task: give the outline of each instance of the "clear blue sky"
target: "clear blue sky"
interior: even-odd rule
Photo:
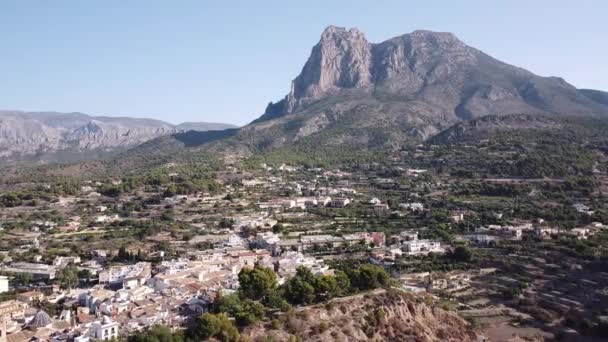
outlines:
[[[179,1],[121,1],[117,0],[65,1],[5,0],[0,2],[0,109],[78,111],[96,115],[122,115],[157,118],[176,123],[184,121],[211,121],[244,124],[256,118],[270,101],[278,100],[288,92],[290,82],[299,72],[321,32],[328,24],[360,28],[373,43],[417,29],[426,29],[452,32],[467,43],[509,63],[521,66],[541,75],[559,75],[576,86],[608,90],[608,1],[515,0],[506,1],[356,1],[318,0],[296,1]]]

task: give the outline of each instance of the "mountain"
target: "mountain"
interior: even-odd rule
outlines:
[[[0,111],[0,158],[6,162],[11,160],[44,162],[51,161],[68,161],[98,158],[114,152],[128,149],[151,139],[166,135],[192,130],[217,130],[236,127],[227,124],[205,123],[185,123],[176,126],[159,120],[119,117],[90,116],[80,113],[33,112],[8,111]]]
[[[606,93],[592,90],[580,90],[558,77],[543,77],[526,70],[500,61],[475,48],[468,46],[451,33],[424,31],[416,31],[378,43],[369,43],[361,31],[330,26],[322,33],[320,41],[315,45],[301,72],[292,82],[290,91],[282,100],[268,105],[263,115],[243,128],[228,141],[213,144],[209,147],[241,154],[245,151],[262,151],[291,144],[313,144],[317,146],[356,146],[364,148],[397,145],[407,141],[423,141],[458,123],[490,115],[507,115],[516,114],[608,118],[608,103]]]
[[[464,43],[451,33],[424,31],[417,31],[387,40],[378,44],[369,43],[358,29],[347,29],[330,26],[323,32],[320,42],[312,48],[312,52],[299,76],[292,82],[291,91],[281,102],[271,105],[259,120],[294,113],[321,99],[350,92],[373,96],[390,95],[402,100],[427,102],[454,118],[466,119],[492,114],[507,114],[525,112],[560,113],[575,115],[607,115],[606,101],[597,101],[602,96],[589,96],[590,90],[581,91],[558,77],[540,77],[526,70],[503,63]]]
[[[395,148],[407,143],[419,143],[435,137],[442,142],[454,142],[457,138],[471,139],[501,130],[519,130],[529,128],[540,130],[561,127],[560,120],[608,119],[608,93],[596,90],[578,89],[560,78],[538,76],[529,71],[500,61],[464,43],[451,33],[424,31],[416,31],[378,43],[369,43],[361,31],[330,26],[322,34],[299,74],[292,82],[288,94],[278,102],[269,104],[260,117],[244,127],[210,132],[177,132],[154,139],[121,154],[106,165],[151,165],[150,155],[163,162],[183,156],[188,159],[200,152],[222,155],[228,161],[243,159],[259,153],[275,151],[282,157],[284,152],[324,157],[385,148]],[[35,126],[48,141],[53,141],[53,132],[36,122],[27,122],[31,127]],[[95,126],[84,127],[87,122],[77,126],[88,132],[97,130]],[[484,119],[500,116],[505,120]],[[87,169],[107,170],[90,166]]]

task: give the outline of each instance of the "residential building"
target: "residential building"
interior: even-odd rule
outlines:
[[[104,270],[99,273],[99,283],[122,283],[124,278],[138,277],[141,284],[143,284],[150,277],[151,273],[151,264],[147,262],[140,262],[132,265],[114,266]]]
[[[422,203],[416,202],[412,202],[414,203],[403,203],[399,204],[399,207],[413,211],[420,211],[424,210],[424,206]]]
[[[118,323],[113,321],[110,317],[104,316],[101,321],[96,321],[91,323],[90,332],[90,336],[94,339],[103,340],[107,340],[114,339],[118,337],[119,325]]]
[[[62,268],[70,264],[80,264],[81,260],[82,259],[78,256],[68,256],[70,257],[62,256],[58,256],[53,260],[53,265],[59,268]]]
[[[9,301],[0,302],[0,317],[4,318],[13,319],[18,319],[24,317],[25,311],[28,306],[26,303],[16,300],[7,300]]]
[[[56,272],[56,266],[37,263],[16,262],[7,266],[3,266],[0,270],[4,272],[7,272],[19,274],[28,274],[32,275],[36,279],[47,279],[51,280],[55,278]]]
[[[19,293],[16,295],[16,299],[19,301],[26,303],[31,304],[35,302],[42,302],[45,298],[46,297],[44,293],[36,290],[32,290],[34,291],[30,291]]]
[[[9,290],[9,280],[7,276],[0,276],[0,293],[8,292]]]
[[[411,255],[422,254],[427,254],[431,252],[434,253],[443,253],[444,251],[439,241],[427,240],[412,240],[410,241],[404,241],[403,246],[405,252]]]
[[[574,228],[570,230],[570,234],[578,239],[587,239],[590,235],[591,237],[592,233],[591,229],[587,228]]]
[[[343,208],[350,204],[351,202],[350,198],[338,197],[337,198],[333,198],[331,201],[331,206],[334,207],[339,208]]]
[[[464,217],[465,215],[464,211],[454,211],[450,214],[450,218],[452,222],[456,223],[460,223],[464,221]]]
[[[255,242],[257,247],[260,248],[266,249],[270,251],[271,250],[280,242],[280,237],[278,234],[271,232],[261,232],[256,235],[256,237]]]
[[[537,237],[542,238],[550,238],[551,236],[559,234],[559,230],[556,228],[544,227],[538,226],[534,228],[534,233]]]

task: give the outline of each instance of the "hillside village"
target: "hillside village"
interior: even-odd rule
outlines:
[[[606,65],[607,2],[536,2],[492,4],[452,2],[354,1],[308,2],[104,1],[13,1],[0,4],[0,23],[6,26],[0,68],[4,77],[0,115],[0,342],[608,342],[608,76]],[[333,21],[360,27],[325,26]]]
[[[574,220],[550,219],[544,211],[521,210],[527,204],[505,199],[498,192],[518,191],[522,184],[495,180],[456,180],[444,176],[423,162],[435,149],[421,146],[393,155],[388,162],[329,168],[263,163],[243,168],[168,164],[143,176],[118,179],[86,179],[27,185],[2,195],[0,246],[2,256],[0,286],[3,341],[62,340],[85,341],[125,338],[159,325],[185,328],[191,319],[216,310],[218,298],[239,293],[244,270],[268,269],[275,275],[278,288],[285,289],[307,269],[313,276],[338,278],[351,267],[375,267],[390,274],[392,288],[426,297],[432,302],[467,318],[484,337],[514,334],[524,338],[590,335],[604,323],[608,291],[608,274],[593,257],[605,252],[608,229],[599,213],[606,209],[590,202],[561,205]],[[476,196],[461,195],[464,182],[469,183],[468,189],[483,187]],[[404,161],[403,156],[414,154],[419,159],[415,165]],[[309,304],[286,296],[286,301],[296,306]],[[348,296],[366,290],[353,287]],[[605,171],[594,176],[599,179],[605,178]],[[532,193],[539,183],[530,182]]]

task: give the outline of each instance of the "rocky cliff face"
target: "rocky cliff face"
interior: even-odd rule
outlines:
[[[108,117],[93,117],[79,113],[34,113],[10,111],[0,111],[0,158],[7,159],[22,159],[59,160],[67,158],[69,160],[88,159],[87,156],[98,157],[104,153],[129,148],[154,138],[193,129],[204,130],[208,127],[214,129],[228,128],[234,126],[219,124],[191,123],[180,126],[175,126],[162,121],[146,119]]]
[[[386,96],[403,101],[422,101],[440,108],[444,114],[459,119],[467,119],[486,115],[524,113],[556,113],[572,115],[608,116],[608,105],[597,96],[588,96],[560,78],[538,76],[528,71],[503,63],[464,43],[451,33],[424,31],[415,31],[377,44],[369,43],[361,31],[330,26],[324,31],[318,44],[313,47],[311,54],[301,72],[292,83],[290,92],[284,99],[275,104],[270,104],[265,113],[257,122],[295,113],[307,109],[311,104],[328,97],[352,93],[362,96]]]
[[[322,97],[334,94],[341,89],[358,88],[368,88],[372,83],[372,45],[368,43],[363,33],[354,28],[349,30],[330,26],[323,32],[320,42],[314,46],[312,52],[301,73],[292,83],[291,91],[287,96],[286,112],[292,112],[307,102],[313,101]]]
[[[522,114],[537,116],[560,117],[564,116],[608,118],[608,98],[604,92],[578,89],[557,77],[541,77],[521,68],[500,61],[466,44],[450,33],[419,30],[377,43],[369,43],[361,31],[330,26],[322,33],[320,41],[315,45],[301,72],[293,81],[289,93],[279,102],[269,104],[262,116],[233,136],[228,144],[214,143],[217,148],[236,155],[235,145],[240,156],[243,150],[262,151],[296,143],[305,148],[316,146],[346,146],[360,148],[395,147],[409,141],[423,141],[456,124],[487,116],[508,116]],[[523,120],[519,123],[511,121],[510,125],[523,128],[535,124],[535,120]]]
[[[288,314],[280,316],[281,327],[275,331],[262,325],[247,330],[242,334],[254,340],[270,335],[274,341],[290,341],[295,340],[310,341],[395,341],[454,342],[477,341],[477,335],[469,324],[456,314],[425,304],[422,298],[396,291],[382,292],[334,301],[327,305],[311,307]]]

